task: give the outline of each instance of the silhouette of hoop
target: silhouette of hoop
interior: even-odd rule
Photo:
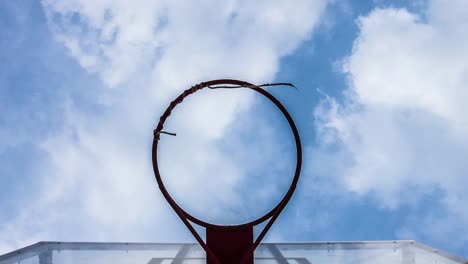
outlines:
[[[248,251],[243,250],[243,254],[242,263],[250,262],[253,263],[253,252],[287,204],[291,198],[296,188],[300,175],[302,163],[302,149],[300,137],[296,126],[292,118],[283,105],[274,97],[269,93],[260,87],[243,81],[228,79],[221,79],[201,83],[193,86],[180,94],[177,98],[173,100],[160,118],[157,128],[154,131],[154,136],[152,148],[152,156],[153,170],[160,190],[167,201],[204,249],[212,263],[219,263],[219,259],[200,237],[188,220],[207,229],[207,237],[209,232],[216,233],[216,240],[219,236],[218,232],[224,234],[231,233],[231,238],[233,232],[250,233],[245,236],[253,236],[253,227],[270,219],[254,243],[250,243]],[[286,119],[290,127],[294,137],[296,149],[296,166],[294,175],[291,184],[286,193],[279,203],[271,210],[264,215],[258,218],[246,223],[235,225],[221,225],[209,223],[193,216],[180,207],[171,196],[165,187],[159,171],[157,155],[158,145],[161,134],[173,134],[163,131],[164,124],[166,120],[171,114],[172,110],[188,96],[205,88],[215,89],[226,88],[245,88],[253,90],[259,93],[271,101],[281,112]],[[242,238],[238,241],[245,243],[246,238]],[[221,237],[229,237],[222,234]],[[221,242],[227,239],[221,238]]]

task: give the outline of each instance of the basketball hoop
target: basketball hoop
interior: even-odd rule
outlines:
[[[299,179],[302,162],[302,148],[299,133],[293,120],[283,105],[274,97],[260,87],[279,85],[294,85],[287,83],[281,83],[258,85],[254,85],[243,81],[227,79],[221,79],[201,83],[193,86],[183,92],[174,100],[170,104],[161,117],[155,130],[152,148],[152,160],[154,173],[161,192],[167,201],[207,254],[207,263],[227,264],[248,264],[253,263],[253,253],[289,201],[293,194]],[[281,112],[286,119],[291,129],[295,141],[296,149],[296,166],[294,176],[287,192],[278,204],[270,211],[264,215],[256,219],[249,222],[237,225],[219,225],[206,222],[193,216],[180,207],[171,196],[164,185],[159,171],[157,154],[158,148],[158,144],[161,134],[176,135],[173,133],[163,131],[164,124],[166,120],[171,114],[172,110],[188,96],[204,88],[218,89],[246,88],[256,91],[271,101]],[[191,222],[206,228],[206,244],[195,230]],[[268,221],[264,228],[255,240],[253,238],[253,227],[267,221]]]

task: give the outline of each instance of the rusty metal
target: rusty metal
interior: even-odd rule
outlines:
[[[302,149],[300,137],[296,126],[292,118],[283,105],[274,97],[259,86],[243,81],[227,79],[221,79],[201,83],[193,86],[183,92],[174,100],[169,105],[160,118],[158,125],[154,132],[152,151],[153,170],[160,190],[167,201],[206,252],[208,263],[253,263],[253,253],[272,225],[290,200],[296,188],[300,175],[302,163]],[[230,88],[244,88],[253,90],[259,93],[271,101],[281,112],[286,119],[290,127],[295,140],[296,152],[296,166],[294,176],[287,192],[280,202],[270,211],[264,215],[256,219],[246,223],[235,225],[218,225],[204,221],[193,216],[180,207],[170,195],[165,187],[160,174],[158,164],[158,144],[161,134],[176,135],[162,130],[166,120],[171,114],[172,110],[188,96],[205,88],[213,89]],[[207,242],[206,244],[188,221],[207,228]],[[268,220],[269,220],[264,228],[255,241],[253,241],[253,227]],[[282,85],[294,86],[288,83],[281,83]],[[266,84],[265,86],[279,85],[277,84]],[[234,243],[238,246],[230,249]]]

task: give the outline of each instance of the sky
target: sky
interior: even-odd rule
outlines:
[[[296,193],[267,236],[265,241],[326,241],[411,239],[468,258],[468,174],[468,122],[464,115],[468,110],[468,2],[464,0],[443,1],[329,0],[267,1],[150,1],[22,0],[0,1],[0,254],[41,241],[187,242],[193,239],[159,192],[151,167],[152,132],[167,104],[182,91],[199,82],[225,78],[239,79],[256,84],[271,82],[292,82],[299,88],[274,87],[266,88],[286,106],[298,126],[304,149],[304,166]],[[178,133],[176,137],[162,136],[160,155],[162,177],[177,202],[194,215],[214,223],[233,224],[252,220],[266,212],[282,197],[290,182],[295,163],[294,144],[287,123],[275,107],[252,90],[202,90],[176,108],[167,123],[165,130]]]

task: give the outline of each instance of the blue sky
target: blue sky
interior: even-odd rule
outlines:
[[[153,129],[165,106],[181,91],[198,82],[217,78],[236,78],[259,84],[273,81],[294,83],[300,89],[268,88],[290,111],[300,130],[304,148],[304,167],[299,188],[292,200],[267,237],[271,241],[378,240],[413,239],[462,256],[468,257],[468,215],[466,190],[468,165],[468,124],[464,115],[466,111],[468,59],[468,5],[466,1],[348,1],[302,0],[292,5],[286,1],[204,1],[192,6],[172,1],[135,1],[131,5],[123,1],[24,1],[0,2],[0,212],[0,253],[43,240],[84,241],[187,241],[192,239],[158,192],[151,168],[150,151]],[[179,135],[162,140],[162,167],[168,187],[186,209],[211,221],[228,223],[247,220],[268,209],[286,188],[294,159],[292,143],[286,123],[270,104],[248,91],[215,91],[197,95],[174,112],[168,127]]]

